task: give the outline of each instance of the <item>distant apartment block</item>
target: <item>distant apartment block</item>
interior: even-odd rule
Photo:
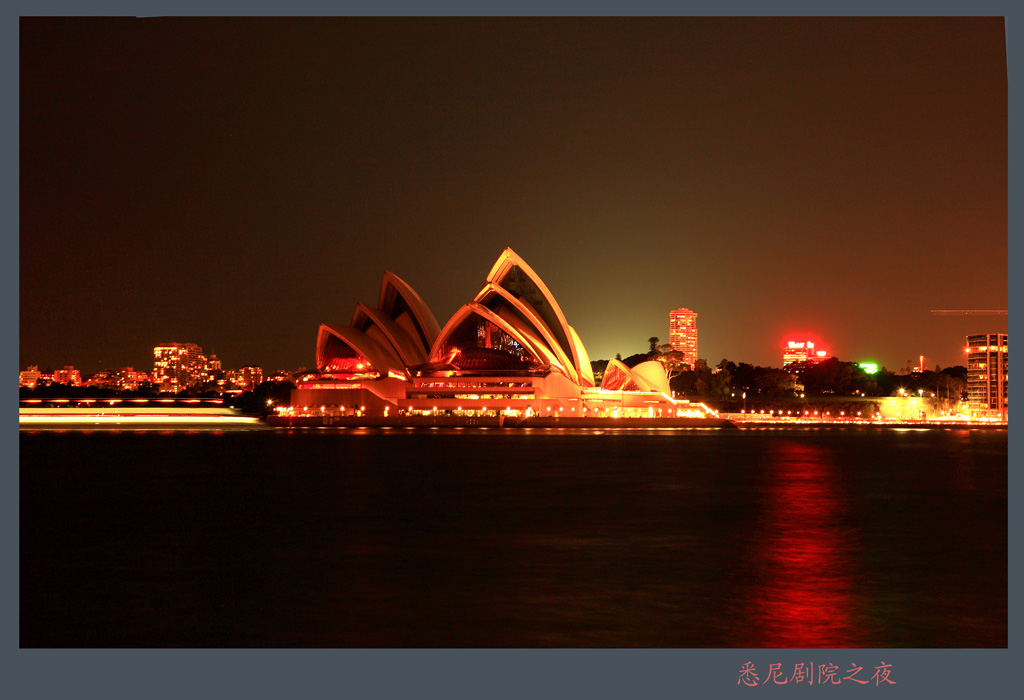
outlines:
[[[59,370],[53,371],[53,383],[62,384],[73,386],[80,386],[82,383],[80,372],[72,366],[66,366]]]
[[[696,321],[698,313],[686,308],[680,308],[670,312],[670,344],[673,350],[681,352],[684,357],[684,362],[692,368],[696,366],[697,356],[697,330]]]
[[[262,368],[255,366],[244,366],[235,370],[228,370],[225,374],[225,379],[227,383],[233,390],[252,391],[263,382],[263,372]]]
[[[109,369],[95,373],[84,382],[86,386],[123,391],[121,390],[133,391],[149,381],[149,375],[144,372],[135,371],[133,367],[123,367],[125,368]]]
[[[175,343],[157,345],[154,349],[154,367],[152,375],[152,382],[159,386],[161,391],[176,392],[189,387],[201,385],[212,378],[212,373],[209,360],[202,352],[201,347],[191,343]]]
[[[30,365],[27,370],[19,372],[19,387],[34,389],[39,382],[42,375],[36,365]]]
[[[971,413],[980,417],[1008,419],[1008,334],[978,334],[967,336],[967,365],[968,407]]]
[[[823,361],[829,357],[828,351],[815,349],[815,344],[811,341],[788,341],[787,345],[784,349],[783,358],[783,369],[792,366],[796,368]]]

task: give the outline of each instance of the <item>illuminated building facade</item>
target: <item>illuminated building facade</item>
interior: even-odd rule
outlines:
[[[814,342],[810,341],[788,341],[783,356],[783,369],[792,365],[797,365],[797,366],[817,363],[823,361],[829,357],[829,353],[825,350],[816,350]]]
[[[441,327],[419,295],[394,273],[384,272],[376,308],[358,303],[349,326],[320,325],[316,347],[316,372],[301,377],[291,399],[291,411],[386,416],[390,413],[468,416],[488,415],[592,417],[599,416],[706,416],[704,405],[673,401],[663,367],[655,361],[630,368],[612,359],[600,387],[596,386],[589,357],[575,329],[569,325],[555,298],[534,271],[512,249],[505,249],[490,271],[480,291]]]
[[[149,376],[144,372],[135,371],[132,367],[114,369],[107,369],[90,376],[85,383],[87,386],[120,390],[136,390],[140,385],[149,381]]]
[[[979,334],[967,336],[967,367],[968,407],[973,416],[1008,420],[1008,334]]]
[[[39,371],[37,366],[28,366],[27,370],[19,372],[19,387],[34,389],[39,382],[42,375]]]
[[[159,386],[161,391],[177,391],[203,383],[207,379],[209,372],[208,361],[199,346],[191,343],[167,343],[154,347],[154,367],[152,375],[153,383]]]
[[[686,308],[680,308],[670,312],[670,344],[673,350],[681,352],[684,357],[684,361],[691,369],[695,367],[697,356],[697,328],[696,323],[697,313]]]
[[[261,367],[255,366],[244,366],[236,370],[230,371],[232,378],[232,383],[238,388],[243,390],[254,390],[259,384],[263,383],[263,371]]]
[[[72,366],[65,366],[64,369],[53,371],[53,383],[63,384],[71,386],[80,386],[82,382],[80,372]]]

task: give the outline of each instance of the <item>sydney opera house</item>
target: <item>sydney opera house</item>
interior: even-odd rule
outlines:
[[[359,302],[348,326],[320,325],[316,347],[316,373],[304,376],[292,394],[290,407],[280,409],[292,415],[433,416],[602,417],[670,418],[674,417],[705,418],[709,411],[704,405],[673,400],[663,365],[653,360],[630,368],[613,358],[597,387],[587,351],[545,284],[524,260],[507,248],[492,267],[480,291],[441,327],[430,309],[410,286],[391,272],[384,273],[376,308]]]

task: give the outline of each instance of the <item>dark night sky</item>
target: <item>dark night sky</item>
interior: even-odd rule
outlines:
[[[167,341],[195,342],[231,367],[255,363],[270,371],[312,365],[318,323],[347,324],[358,300],[374,304],[385,268],[412,284],[443,324],[477,289],[505,245],[522,255],[547,283],[594,359],[644,351],[650,335],[668,339],[668,311],[683,305],[699,312],[699,356],[779,366],[784,340],[808,337],[845,360],[877,361],[895,370],[924,353],[927,366],[961,364],[964,334],[1007,331],[1006,316],[935,317],[930,308],[1007,309],[1007,76],[1003,19],[265,19],[22,19],[20,37],[20,364],[99,370],[120,365],[152,370],[152,346]]]

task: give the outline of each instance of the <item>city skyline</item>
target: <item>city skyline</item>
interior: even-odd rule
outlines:
[[[666,312],[683,305],[701,311],[700,357],[778,367],[779,350],[790,337],[820,342],[840,359],[899,368],[924,354],[927,367],[963,364],[966,335],[1008,332],[1006,318],[934,317],[931,308],[1007,308],[1007,133],[1004,24],[1001,18],[781,19],[123,19],[25,18],[21,26],[21,262],[20,366],[143,367],[154,343],[177,338],[211,346],[227,365],[288,369],[312,365],[310,327],[349,323],[350,300],[370,302],[365,292],[386,269],[406,279],[441,316],[453,314],[496,253],[511,244],[543,275],[595,360],[645,351],[649,336],[669,339]]]

